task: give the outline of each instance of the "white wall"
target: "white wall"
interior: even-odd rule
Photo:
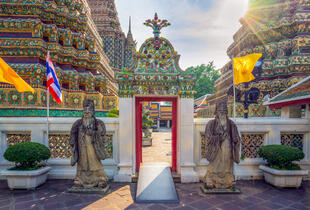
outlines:
[[[0,170],[7,168],[13,164],[7,161],[2,157],[8,145],[7,143],[6,136],[9,133],[19,134],[22,133],[31,133],[31,141],[39,142],[48,146],[46,135],[47,126],[46,125],[46,118],[39,117],[35,118],[0,118]],[[102,162],[106,173],[111,179],[116,173],[119,160],[118,149],[114,149],[119,147],[118,127],[119,123],[117,118],[97,118],[102,120],[105,124],[107,132],[107,134],[113,135],[113,158],[104,160]],[[61,179],[74,178],[76,172],[76,168],[70,165],[70,159],[63,159],[56,158],[48,160],[48,165],[52,166],[52,169],[49,174],[49,178],[57,178]],[[49,130],[50,134],[69,134],[72,126],[75,121],[80,118],[49,118]],[[0,180],[1,179],[5,178],[0,176]]]
[[[264,145],[275,144],[281,144],[281,133],[300,133],[304,134],[303,145],[303,150],[305,154],[305,158],[299,162],[302,168],[310,170],[310,119],[291,119],[269,118],[251,118],[245,119],[241,118],[237,118],[236,123],[238,127],[240,133],[249,134],[264,134]],[[206,125],[208,121],[213,119],[195,119],[195,130],[194,135],[195,143],[194,147],[195,161],[197,167],[196,169],[198,172],[201,179],[205,174],[207,169],[208,161],[203,157],[201,157],[201,134],[204,134]],[[264,160],[260,158],[246,158],[239,163],[235,168],[235,174],[238,179],[254,179],[261,178],[262,175],[258,168],[259,164],[265,164]]]
[[[122,122],[125,127],[127,127],[127,132],[119,131],[119,119],[115,118],[98,118],[104,121],[107,129],[107,133],[113,135],[113,158],[102,161],[105,171],[111,180],[114,176],[115,181],[130,181],[129,176],[135,172],[135,135],[129,132],[134,126],[134,115],[131,120],[131,127],[129,121]],[[248,119],[237,119],[236,122],[241,133],[264,134],[264,145],[273,144],[280,144],[280,137],[281,133],[304,133],[303,149],[306,157],[300,163],[303,168],[310,169],[310,119],[291,119],[269,118],[250,118]],[[182,175],[182,169],[186,181],[196,181],[197,174],[201,178],[205,175],[208,163],[205,158],[201,157],[201,134],[203,134],[207,123],[210,119],[195,119],[194,122],[192,142],[188,135],[182,134],[179,129],[178,162],[178,173]],[[12,164],[3,159],[3,153],[7,147],[6,136],[7,133],[31,133],[31,139],[38,142],[48,145],[46,138],[46,118],[0,118],[0,170],[8,168]],[[261,174],[257,166],[265,162],[260,158],[242,160],[240,164],[236,166],[236,175],[238,179],[252,179],[261,178]],[[57,178],[61,179],[70,178],[74,178],[76,170],[75,167],[70,166],[70,159],[50,159],[47,163],[53,167],[48,178]],[[50,134],[68,134],[73,124],[78,118],[50,118]],[[190,126],[188,121],[185,125],[181,124],[182,115],[179,118],[179,126],[185,130],[190,131]],[[125,104],[130,105],[131,112],[135,104],[132,99]],[[122,111],[130,112],[127,105]],[[179,104],[179,109],[187,107]],[[120,154],[120,150],[127,151]],[[191,174],[192,178],[187,176]],[[188,129],[184,129],[187,125]]]

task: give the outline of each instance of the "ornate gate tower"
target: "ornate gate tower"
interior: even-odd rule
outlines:
[[[175,102],[174,110],[176,122],[172,125],[172,130],[175,140],[173,146],[175,166],[173,170],[180,174],[182,182],[199,182],[198,174],[194,170],[195,166],[194,161],[194,127],[193,114],[194,102],[193,98],[195,93],[194,89],[195,75],[191,72],[181,70],[179,66],[179,59],[180,57],[174,49],[172,45],[167,39],[160,37],[161,29],[171,24],[166,20],[159,19],[156,13],[153,20],[146,20],[144,25],[152,27],[154,36],[148,39],[144,42],[135,56],[135,60],[134,65],[129,68],[123,68],[122,72],[118,73],[116,78],[119,84],[119,109],[120,113],[119,130],[120,147],[119,150],[120,154],[119,173],[114,177],[114,181],[125,182],[131,181],[131,177],[139,168],[139,164],[141,160],[140,139],[138,123],[139,121],[139,106],[141,101],[156,101],[166,100]]]

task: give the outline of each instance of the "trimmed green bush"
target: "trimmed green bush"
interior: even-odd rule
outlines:
[[[40,167],[38,165],[41,161],[49,159],[51,155],[50,152],[49,148],[42,144],[34,142],[22,142],[8,147],[4,154],[4,158],[9,161],[14,162],[15,162],[15,168],[13,169],[20,170],[34,170]]]
[[[152,119],[148,119],[150,118],[146,115],[143,115],[142,118],[142,128],[145,129],[151,128],[153,125],[153,120]]]
[[[120,117],[119,116],[119,110],[117,109],[111,109],[107,115],[107,117],[116,118]]]
[[[259,156],[266,160],[268,163],[269,167],[281,170],[297,170],[301,168],[297,165],[293,164],[292,161],[298,161],[304,158],[304,153],[300,149],[288,146],[282,145],[266,145],[268,146],[264,146],[259,149]]]
[[[119,110],[117,109],[112,109],[108,112],[111,113],[112,113],[116,115],[119,115]]]
[[[111,113],[109,113],[108,112],[107,117],[114,118],[119,118],[119,116],[115,114]]]

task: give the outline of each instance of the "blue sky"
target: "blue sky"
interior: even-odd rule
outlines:
[[[167,28],[162,29],[161,37],[162,36],[170,40],[176,50],[181,55],[180,62],[181,68],[185,69],[190,66],[195,66],[213,61],[217,68],[224,66],[229,59],[226,53],[227,48],[233,41],[233,35],[240,27],[239,19],[243,17],[248,7],[248,0],[115,0],[121,25],[124,32],[127,33],[128,29],[128,20],[130,15],[132,19],[132,31],[134,38],[138,43],[138,49],[146,39],[152,36],[152,29],[143,25],[143,22],[147,19],[152,19],[156,11],[161,19],[166,19],[172,24]]]

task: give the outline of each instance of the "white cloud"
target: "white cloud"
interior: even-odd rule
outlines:
[[[174,47],[181,55],[180,66],[184,69],[190,66],[194,66],[213,61],[219,69],[230,60],[226,54],[227,47],[233,42],[233,35],[240,27],[239,19],[245,14],[247,7],[247,0],[155,0],[116,0],[118,13],[123,30],[126,33],[128,29],[128,17],[132,16],[132,32],[134,37],[138,42],[138,47],[140,47],[144,40],[152,36],[152,29],[144,26],[143,22],[147,19],[153,18],[154,13],[158,12],[159,17],[167,19],[172,25],[167,28],[162,30],[162,35],[170,40]]]

